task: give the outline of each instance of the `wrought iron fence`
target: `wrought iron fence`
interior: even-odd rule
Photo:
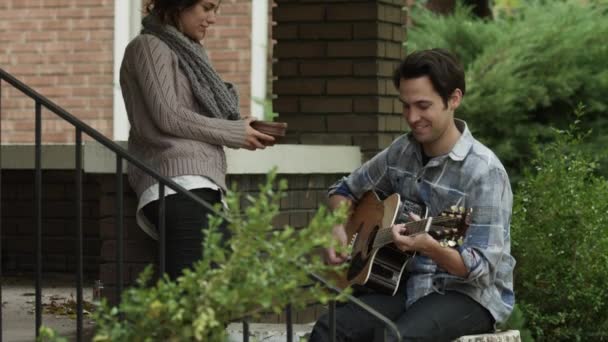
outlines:
[[[226,216],[218,212],[208,203],[171,180],[161,175],[131,155],[123,148],[13,76],[0,67],[0,113],[2,104],[2,80],[10,84],[35,102],[35,183],[34,190],[35,244],[36,248],[35,265],[35,329],[37,338],[42,324],[42,234],[43,230],[42,213],[42,169],[41,164],[42,150],[41,113],[43,107],[50,111],[73,126],[75,131],[75,177],[76,195],[75,202],[77,237],[76,260],[76,337],[79,342],[83,340],[83,264],[82,175],[83,171],[82,156],[82,135],[86,134],[113,152],[116,157],[116,201],[115,216],[117,243],[116,256],[116,298],[120,298],[124,286],[123,271],[124,224],[123,219],[123,161],[127,161],[158,181],[159,185],[159,254],[158,265],[160,274],[165,273],[165,186],[187,197],[199,205],[209,209],[228,220]],[[388,332],[400,340],[400,334],[393,322],[355,297],[347,295],[346,298],[385,324]],[[329,302],[329,324],[331,341],[336,341],[335,302]],[[293,323],[291,306],[286,307],[287,341],[293,341]],[[341,290],[331,285],[328,281],[316,274],[310,274],[310,278],[338,294]],[[249,323],[243,319],[243,341],[249,341]],[[0,305],[0,342],[3,340],[2,309]],[[2,246],[0,242],[0,265],[2,261]],[[3,231],[0,217],[0,237]],[[0,285],[0,303],[2,302],[2,290]],[[2,271],[0,267],[0,279],[2,279]]]

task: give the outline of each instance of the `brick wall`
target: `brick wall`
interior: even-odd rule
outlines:
[[[0,66],[39,92],[106,135],[112,136],[112,105],[114,0],[1,0],[0,5]],[[5,83],[2,89],[2,142],[30,142],[34,140],[34,102]],[[65,142],[74,140],[74,132],[70,126],[58,120],[55,116],[43,110],[43,129],[45,142]]]
[[[75,187],[75,171],[42,171],[42,209],[43,231],[42,236],[43,272],[75,273],[77,262],[75,251],[77,246]],[[35,234],[34,175],[33,170],[2,170],[1,188],[2,194],[2,235],[0,239],[2,243],[2,261],[3,273],[33,272],[35,268],[36,245]],[[93,175],[84,175],[83,180],[83,249],[84,261],[83,268],[87,279],[97,279],[100,260],[100,232],[99,227],[100,209],[98,197],[100,185]]]
[[[1,0],[0,5],[0,66],[19,79],[107,136],[112,138],[113,126],[113,88],[114,0]],[[241,113],[250,113],[251,0],[223,0],[216,24],[205,41],[214,65],[223,78],[238,85],[241,100]],[[1,126],[1,142],[34,142],[34,102],[5,83],[2,89]],[[74,133],[71,127],[43,109],[43,142],[74,142]]]
[[[222,0],[216,23],[209,32],[203,44],[207,47],[213,65],[221,76],[227,81],[237,85],[240,97],[240,106],[242,114],[249,114],[251,97],[250,95],[251,59],[251,0]]]
[[[405,54],[402,44],[405,33],[406,13],[402,10],[405,0],[369,0],[350,2],[336,0],[318,1],[278,0],[272,16],[276,23],[273,29],[273,37],[276,41],[274,56],[277,61],[274,66],[274,92],[277,97],[274,101],[274,109],[280,113],[280,120],[290,123],[288,142],[308,144],[359,145],[366,159],[385,146],[405,130],[405,122],[400,118],[401,108],[391,77],[393,71]]]

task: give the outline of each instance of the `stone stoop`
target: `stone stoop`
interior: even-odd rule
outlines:
[[[283,342],[287,341],[287,333],[286,324],[249,323],[249,341],[256,342],[260,341],[269,342]],[[293,342],[306,341],[305,337],[312,329],[315,322],[307,324],[293,324]],[[243,342],[243,323],[231,323],[227,328],[229,342]]]
[[[520,332],[517,330],[507,330],[490,334],[470,335],[461,337],[453,342],[521,342]]]
[[[286,324],[275,324],[249,323],[249,340],[255,342],[261,341],[268,342],[283,342],[287,341]],[[509,330],[490,334],[470,335],[461,337],[453,342],[521,342],[520,334],[518,330]],[[312,329],[314,323],[307,324],[293,324],[293,341],[306,341],[306,336]],[[229,342],[239,342],[243,341],[243,327],[242,323],[232,323],[227,328]]]

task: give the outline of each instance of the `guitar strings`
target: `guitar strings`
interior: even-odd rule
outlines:
[[[392,232],[392,227],[385,227],[380,229],[379,229],[374,240],[373,247],[374,248],[380,247],[389,243],[393,241],[391,230]],[[406,236],[412,236],[420,234],[426,232],[422,230],[416,231],[419,229],[425,228],[429,219],[423,219],[423,220],[411,222],[405,224],[406,228],[410,228],[413,230]],[[441,223],[445,222],[452,221],[457,217],[444,216],[434,217],[431,223]],[[440,225],[431,225],[437,227]]]

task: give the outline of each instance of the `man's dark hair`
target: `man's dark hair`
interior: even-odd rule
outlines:
[[[151,13],[156,15],[165,24],[169,24],[177,27],[177,19],[180,12],[193,6],[197,4],[201,0],[148,0],[145,9],[146,13],[150,14]],[[219,5],[220,1],[218,3],[218,7]]]
[[[399,89],[401,79],[411,79],[425,76],[429,77],[434,89],[441,97],[446,107],[449,99],[455,89],[459,88],[464,96],[465,92],[465,83],[464,70],[457,57],[446,49],[435,49],[416,51],[408,55],[401,63],[395,71],[393,75],[393,81],[396,88]]]

